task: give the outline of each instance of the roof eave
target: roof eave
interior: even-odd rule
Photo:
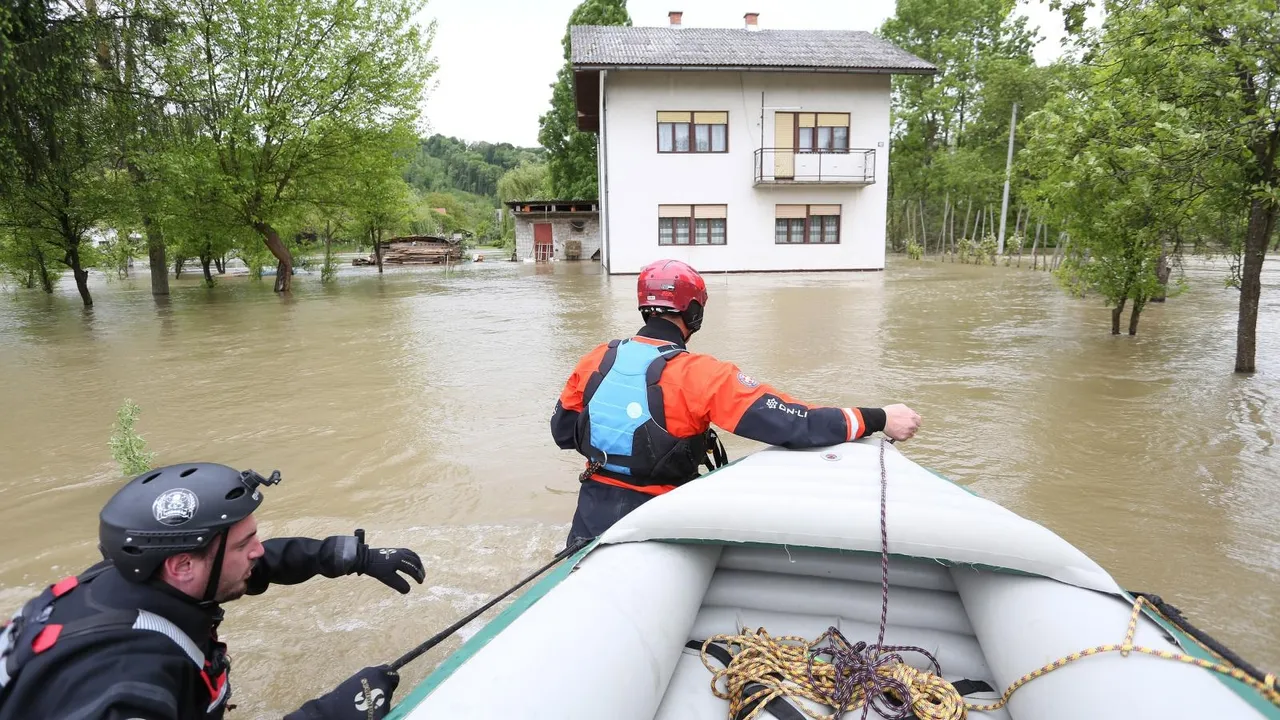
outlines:
[[[805,66],[752,66],[730,65],[693,65],[619,64],[581,63],[572,65],[575,72],[587,72],[605,70],[656,71],[691,71],[768,72],[822,73],[841,74],[891,74],[914,75],[935,75],[937,71],[936,67],[924,68],[914,68],[898,67],[876,68],[864,67],[860,68]]]

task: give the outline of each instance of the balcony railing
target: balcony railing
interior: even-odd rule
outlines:
[[[754,185],[824,184],[833,185],[867,185],[875,182],[875,149],[863,149],[807,151],[788,148],[762,148],[755,151]]]

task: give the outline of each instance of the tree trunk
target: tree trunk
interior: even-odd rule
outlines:
[[[1033,247],[1031,252],[1032,266],[1032,270],[1037,269],[1037,253],[1038,244],[1043,226],[1043,221],[1037,224],[1036,234],[1033,243]]]
[[[93,302],[87,284],[87,280],[89,275],[88,271],[82,268],[78,240],[71,245],[67,252],[67,264],[72,270],[78,290],[83,302],[84,307],[89,308],[93,306]]]
[[[280,238],[278,231],[268,223],[258,221],[254,223],[254,228],[262,235],[267,246],[278,261],[274,290],[278,292],[290,292],[293,266],[291,254]]]
[[[1135,300],[1132,307],[1128,330],[1128,334],[1131,336],[1136,336],[1140,313],[1141,313],[1145,303],[1144,301]]]
[[[1167,285],[1171,270],[1166,253],[1162,251],[1158,259],[1155,273],[1160,286],[1158,291],[1150,299],[1151,302],[1157,302],[1162,303],[1166,301],[1167,295]]]
[[[371,232],[371,236],[373,243],[376,262],[379,274],[383,273],[383,261],[381,247],[381,229],[378,229],[375,236],[372,230]]]
[[[213,287],[214,283],[210,268],[213,259],[212,252],[211,241],[208,238],[200,253],[199,258],[202,268],[203,275],[207,286]]]
[[[169,294],[169,285],[167,277],[167,266],[166,251],[162,229],[155,223],[150,213],[142,212],[142,219],[144,231],[147,240],[152,293],[156,296]],[[134,187],[140,194],[146,183],[146,177],[142,170],[132,161],[127,161],[127,168]]]
[[[52,294],[54,291],[52,279],[44,248],[38,245],[34,249],[34,258],[36,265],[35,269],[38,274],[38,278],[42,288],[48,294]]]
[[[1267,245],[1276,223],[1277,208],[1270,199],[1254,198],[1251,203],[1248,227],[1246,233],[1241,276],[1241,293],[1238,318],[1235,373],[1255,373],[1256,339],[1256,327],[1261,288],[1260,278]]]
[[[952,208],[949,203],[949,190],[944,197],[944,213],[940,230],[937,252],[940,257],[944,253],[946,232],[947,225],[947,221],[949,214],[954,214]]]
[[[1112,312],[1112,321],[1111,334],[1116,335],[1120,334],[1120,318],[1123,312],[1127,299],[1128,298],[1121,298],[1113,309]]]
[[[180,255],[175,257],[174,265],[175,279],[180,278],[181,273],[185,266],[186,258]]]
[[[152,293],[156,296],[169,294],[170,290],[167,275],[167,267],[166,250],[162,231],[153,221],[149,215],[144,215],[142,219],[147,240]]]
[[[214,258],[214,264],[217,271],[220,275],[226,273],[226,259],[225,255]]]
[[[922,240],[921,244],[922,252],[922,256],[927,256],[929,247],[928,246],[930,231],[927,224],[927,218],[924,214],[924,204],[922,199],[921,203],[922,219]]]

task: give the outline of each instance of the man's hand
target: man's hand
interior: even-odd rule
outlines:
[[[399,682],[399,674],[385,665],[364,668],[329,693],[306,703],[296,711],[285,716],[284,720],[381,720],[389,713],[392,703],[392,695]]]
[[[353,569],[357,574],[372,576],[402,594],[406,594],[411,590],[407,581],[396,573],[401,571],[421,585],[425,578],[424,567],[418,555],[411,550],[404,548],[371,548],[366,545],[361,537],[357,548],[356,563]]]
[[[886,419],[884,434],[896,441],[901,441],[909,439],[917,432],[921,424],[921,416],[904,404],[895,404],[884,407]]]

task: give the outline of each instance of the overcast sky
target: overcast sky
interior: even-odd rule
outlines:
[[[429,0],[422,17],[437,20],[437,30],[431,53],[439,64],[424,106],[428,130],[470,141],[510,142],[520,146],[537,146],[538,118],[549,106],[552,84],[563,61],[561,41],[568,18],[580,0]],[[683,11],[682,24],[687,27],[741,27],[744,13],[758,11],[760,28],[876,30],[894,12],[895,0],[650,0],[629,0],[627,5],[634,26],[667,26],[669,10]],[[1028,16],[1042,39],[1034,55],[1043,64],[1058,56],[1063,33],[1061,15],[1048,9],[1048,0],[1019,0],[1019,12]]]

